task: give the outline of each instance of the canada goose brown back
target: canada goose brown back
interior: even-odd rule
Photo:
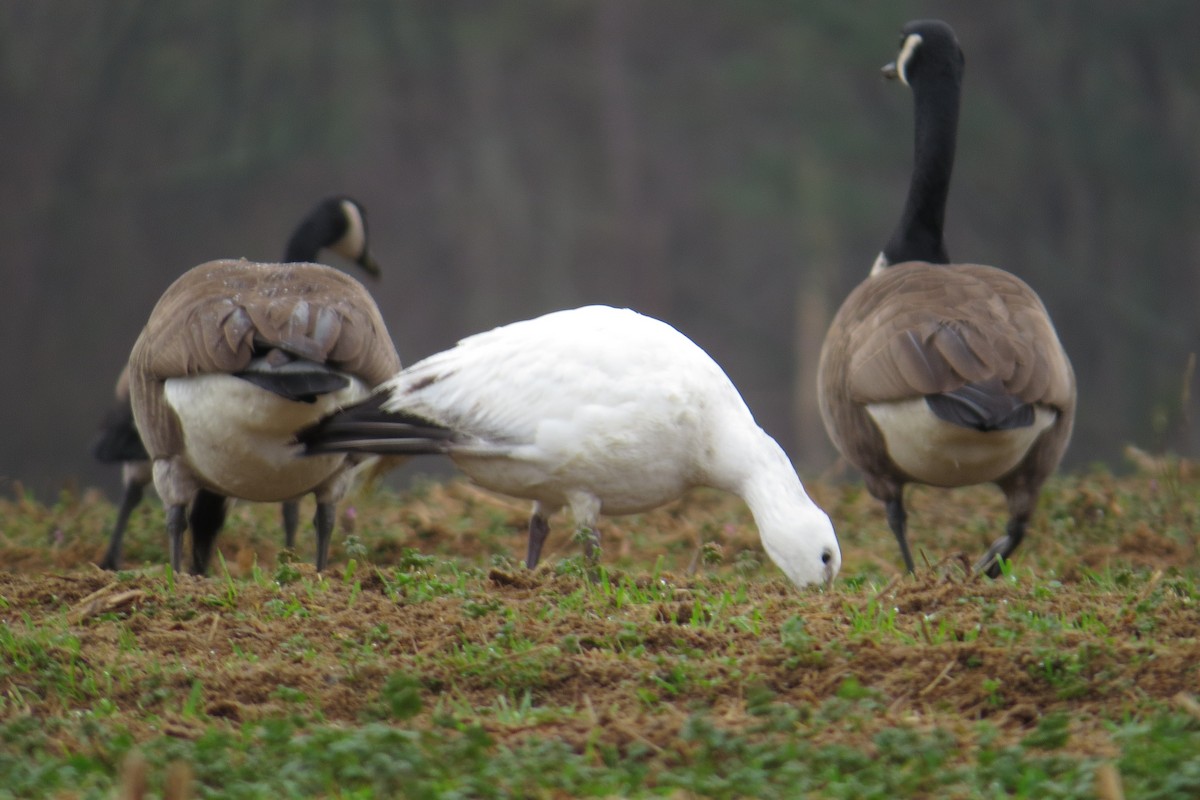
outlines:
[[[1036,293],[1016,276],[991,266],[949,263],[942,236],[943,219],[953,161],[959,97],[964,60],[952,30],[940,21],[917,21],[904,27],[899,58],[883,70],[912,87],[916,112],[915,160],[909,194],[901,221],[866,280],[852,291],[832,321],[817,368],[820,409],[828,433],[841,454],[862,472],[869,491],[886,505],[888,520],[909,572],[915,568],[907,540],[903,487],[912,481],[946,488],[995,482],[1006,495],[1010,519],[1006,530],[975,567],[998,575],[1000,557],[1008,558],[1022,540],[1042,484],[1058,465],[1069,441],[1075,413],[1075,379],[1049,315]]]
[[[315,264],[264,264],[244,261],[214,261],[189,270],[171,285],[157,303],[130,356],[130,391],[134,418],[153,465],[155,487],[167,508],[172,567],[179,569],[186,508],[201,493],[259,501],[288,501],[311,491],[317,497],[317,567],[325,567],[336,503],[345,492],[350,463],[343,457],[304,458],[292,444],[292,433],[335,408],[360,399],[399,369],[400,361],[375,303],[362,285],[339,270]],[[193,571],[203,573],[211,553],[212,537],[199,537],[193,532]]]

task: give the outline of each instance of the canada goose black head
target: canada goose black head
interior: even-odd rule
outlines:
[[[874,264],[873,274],[891,265],[908,261],[946,263],[950,261],[943,239],[944,218],[955,154],[957,126],[965,58],[952,29],[941,20],[921,20],[907,23],[902,30],[898,57],[882,69],[885,77],[897,79],[912,89],[914,100],[914,159],[907,200],[900,222]]]
[[[940,20],[918,20],[906,24],[901,31],[900,50],[896,60],[884,66],[882,70],[885,77],[900,80],[918,92],[917,86],[929,87],[939,81],[947,81],[956,86],[960,86],[966,58],[951,27]]]
[[[375,278],[379,278],[381,273],[368,248],[366,210],[352,198],[340,195],[328,197],[319,202],[295,230],[285,249],[283,262],[314,262],[321,248],[327,248],[359,266]]]

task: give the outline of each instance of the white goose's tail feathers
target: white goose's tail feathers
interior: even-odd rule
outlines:
[[[409,413],[385,411],[382,407],[390,395],[380,392],[359,403],[333,413],[297,433],[296,441],[304,446],[306,454],[335,453],[365,453],[398,456],[448,453],[455,434],[443,425]]]

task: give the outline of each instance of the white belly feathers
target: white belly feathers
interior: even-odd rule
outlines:
[[[923,397],[900,402],[870,404],[867,410],[884,436],[888,453],[894,463],[914,479],[930,485],[952,487],[993,481],[1013,469],[1022,459],[1041,433],[1053,423],[1056,416],[1052,410],[1036,408],[1034,425],[1010,430],[982,432],[949,423],[935,416]]]
[[[296,431],[342,406],[366,397],[369,388],[352,377],[350,386],[339,392],[322,396],[313,404],[290,401],[239,378],[226,374],[210,374],[166,380],[164,397],[180,421],[186,446],[186,457],[193,470],[214,489],[221,493],[253,501],[270,502],[292,499],[310,491],[332,475],[345,459],[344,455],[304,456],[293,440]]]

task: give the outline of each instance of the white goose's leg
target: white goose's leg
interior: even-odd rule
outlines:
[[[600,513],[601,503],[599,499],[590,493],[575,492],[568,495],[568,501],[575,525],[575,538],[583,541],[585,558],[590,568],[594,570],[599,563],[601,551],[599,534],[596,528],[596,521]]]
[[[544,543],[550,531],[546,511],[540,503],[535,501],[529,522],[528,535],[528,545],[526,563],[527,569],[534,569],[538,565]]]

